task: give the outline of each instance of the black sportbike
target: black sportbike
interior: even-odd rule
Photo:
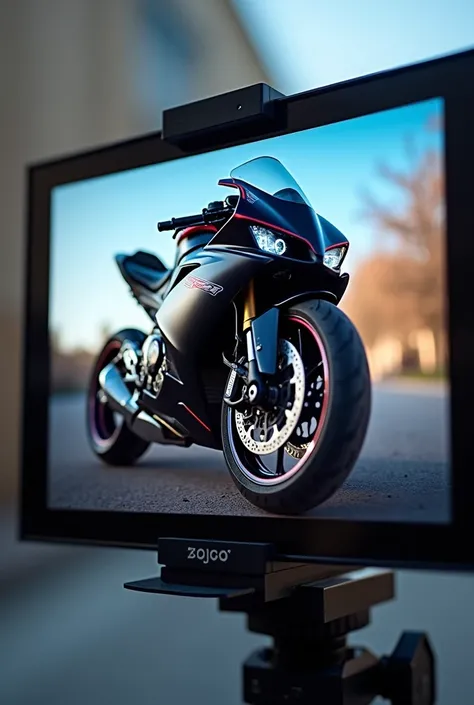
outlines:
[[[144,251],[116,255],[117,264],[132,293],[153,322],[150,334],[130,328],[112,335],[97,358],[89,389],[87,426],[92,449],[105,463],[130,466],[154,443],[187,446],[194,444],[223,451],[230,474],[243,496],[256,506],[275,514],[300,514],[327,500],[341,485],[355,464],[366,434],[371,408],[371,381],[364,347],[354,325],[338,307],[350,277],[339,270],[350,245],[340,231],[314,210],[298,184],[277,159],[264,156],[238,166],[219,185],[237,190],[222,201],[211,202],[201,213],[158,223],[158,231],[174,230],[177,246],[174,268],[168,270],[156,256]]]

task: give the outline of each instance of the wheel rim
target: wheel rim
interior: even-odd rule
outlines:
[[[115,442],[122,426],[119,416],[110,407],[105,399],[98,380],[99,374],[102,369],[115,358],[121,347],[120,341],[111,341],[103,350],[95,366],[95,370],[89,391],[88,405],[89,413],[89,427],[91,435],[95,443],[100,447],[105,449],[111,447]]]
[[[258,409],[253,414],[251,409],[247,415],[240,411],[235,411],[235,422],[240,442],[255,455],[267,455],[273,453],[290,438],[298,424],[298,420],[303,409],[305,394],[305,375],[303,363],[294,345],[285,339],[280,339],[279,343],[278,358],[280,395],[283,402],[278,408],[265,413]]]
[[[243,474],[257,485],[277,485],[285,482],[302,470],[317,445],[326,419],[329,400],[329,366],[324,346],[320,336],[310,323],[298,316],[290,316],[282,321],[280,337],[292,343],[298,351],[304,364],[306,386],[304,403],[297,426],[287,442],[273,454],[257,455],[248,450],[241,441],[236,426],[235,411],[230,407],[227,411],[227,432],[234,460]]]

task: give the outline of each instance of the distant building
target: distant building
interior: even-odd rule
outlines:
[[[123,56],[124,70],[132,80],[130,86],[130,118],[141,123],[146,128],[155,127],[164,108],[206,97],[258,82],[271,82],[271,78],[265,68],[261,57],[248,37],[231,0],[120,0],[123,23],[134,26],[134,43],[128,55]]]

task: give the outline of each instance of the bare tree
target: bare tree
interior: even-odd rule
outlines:
[[[411,167],[407,173],[396,170],[385,164],[379,165],[378,172],[381,179],[393,187],[395,198],[389,204],[382,203],[371,195],[366,195],[364,214],[381,239],[380,252],[375,254],[362,265],[349,288],[347,305],[368,344],[372,344],[381,335],[391,333],[403,341],[415,328],[427,328],[432,331],[436,344],[438,362],[444,358],[445,301],[444,244],[445,221],[444,202],[444,182],[441,155],[433,149],[419,155],[413,142],[407,142],[407,149]],[[439,125],[431,120],[426,129],[439,129]]]
[[[366,345],[372,346],[383,337],[396,337],[403,343],[407,342],[411,331],[422,326],[416,304],[416,300],[412,292],[408,290],[399,272],[403,271],[405,275],[412,264],[412,260],[402,255],[388,254],[379,254],[366,259],[355,273],[343,303],[343,308],[354,322],[359,330]]]

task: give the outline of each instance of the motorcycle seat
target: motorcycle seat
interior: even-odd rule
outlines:
[[[137,283],[155,292],[160,289],[164,282],[168,277],[170,272],[156,255],[148,252],[138,251],[131,255],[122,255],[120,263],[121,268],[126,278],[131,284]]]

